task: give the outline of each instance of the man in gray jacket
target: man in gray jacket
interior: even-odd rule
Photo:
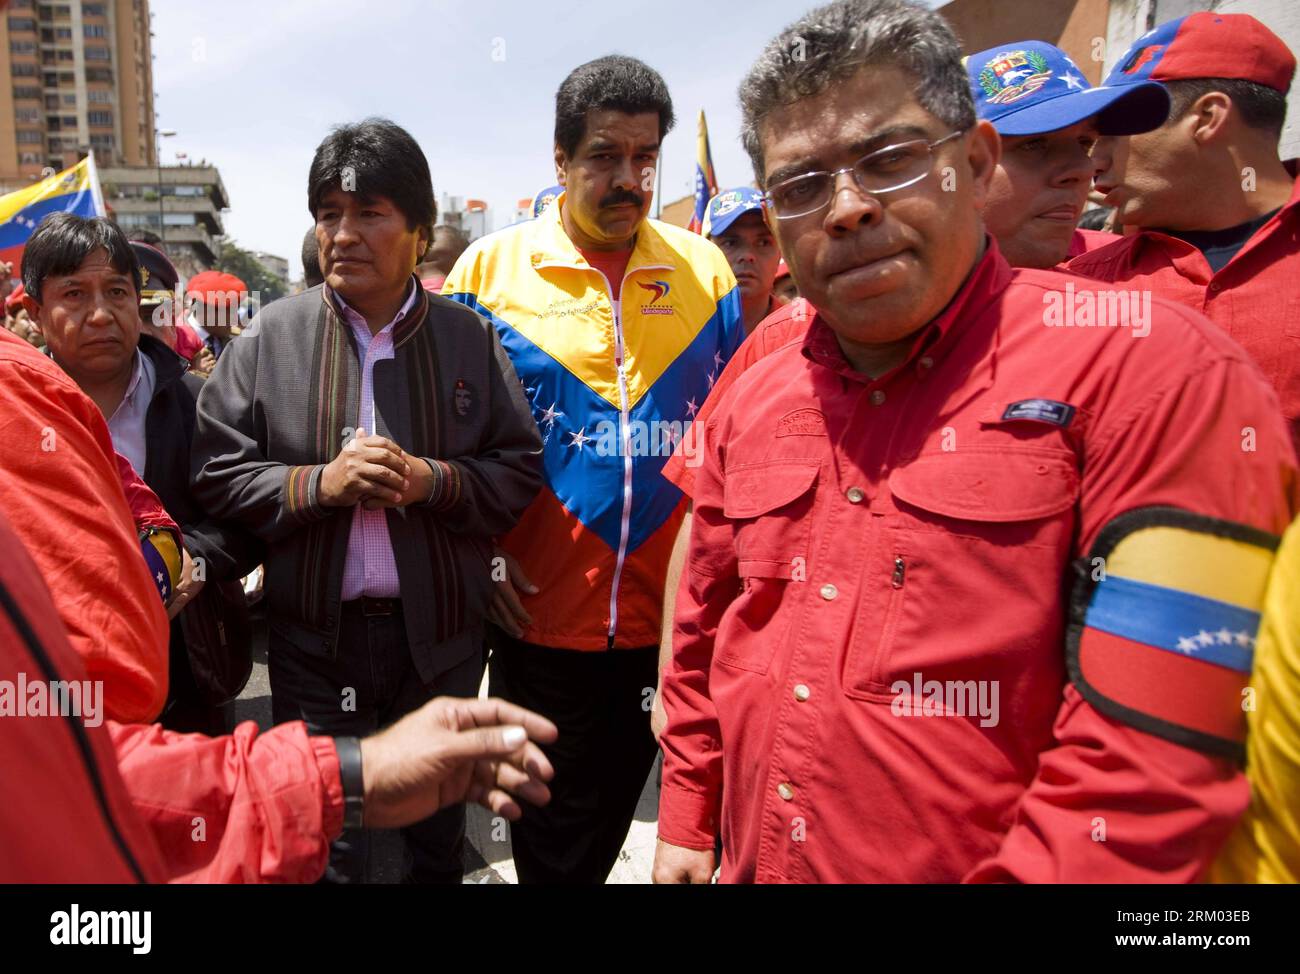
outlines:
[[[492,594],[491,538],[510,529],[540,488],[541,442],[517,377],[491,325],[471,310],[423,290],[413,272],[429,243],[435,210],[427,158],[409,134],[390,122],[373,119],[335,129],[318,147],[309,173],[309,195],[325,284],[268,305],[221,359],[199,400],[193,462],[195,492],[214,515],[240,521],[267,542],[265,594],[271,631],[268,656],[274,720],[305,720],[312,733],[365,735],[409,713],[436,695],[475,697],[482,679],[482,625]],[[411,861],[405,879],[416,882],[460,882],[464,807],[456,806],[404,830]],[[327,880],[355,883],[366,878],[369,840],[353,820],[332,848]]]

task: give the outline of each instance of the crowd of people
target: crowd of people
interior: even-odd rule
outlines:
[[[555,93],[554,187],[539,194],[533,218],[473,241],[438,221],[426,154],[403,128],[379,118],[338,126],[318,146],[305,181],[312,226],[302,244],[306,289],[249,313],[244,282],[217,272],[182,283],[165,254],[104,218],[49,215],[27,243],[0,354],[0,717],[0,773],[12,797],[0,806],[0,881],[363,882],[372,876],[374,829],[402,829],[407,883],[461,882],[468,800],[508,817],[519,882],[596,884],[609,877],[658,753],[663,755],[654,882],[1243,882],[1300,880],[1300,528],[1287,529],[1300,510],[1300,183],[1278,149],[1296,57],[1252,16],[1199,12],[1154,27],[1094,86],[1062,49],[1031,38],[965,56],[942,16],[911,0],[838,0],[804,15],[761,50],[738,91],[755,184],[725,188],[708,202],[699,234],[649,218],[659,149],[676,116],[665,80],[641,60],[613,54],[574,67]],[[249,676],[251,579],[260,578],[274,727],[233,726],[231,701]]]

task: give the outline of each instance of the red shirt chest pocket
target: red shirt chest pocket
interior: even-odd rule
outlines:
[[[922,455],[889,476],[889,511],[863,571],[860,599],[843,677],[847,695],[876,700],[891,699],[891,685],[920,673],[923,680],[1000,680],[1003,700],[1024,699],[1019,693],[1041,678],[1059,682],[1065,664],[1060,642],[1064,624],[1064,595],[1080,481],[1074,455],[1066,449],[1001,445]]]
[[[821,462],[816,459],[782,459],[740,465],[728,469],[724,485],[723,512],[733,526],[741,590],[720,621],[714,659],[722,665],[765,674],[772,659],[788,634],[792,606],[798,595],[793,586],[805,581]]]
[[[889,486],[893,497],[904,504],[940,518],[986,524],[1010,524],[1044,518],[1072,507],[1079,494],[1079,476],[1072,452],[1050,448],[1001,445],[986,447],[966,447],[951,452],[925,454],[890,473]]]
[[[739,575],[743,578],[797,579],[799,567],[806,564],[818,475],[822,463],[817,459],[796,460],[782,459],[740,465],[726,472],[723,513],[734,524]]]

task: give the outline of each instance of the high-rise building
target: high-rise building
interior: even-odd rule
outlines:
[[[61,171],[93,151],[100,167],[156,165],[149,0],[59,0],[11,0],[0,16],[0,169],[0,192],[27,186],[47,168]]]
[[[471,242],[492,231],[492,219],[489,206],[485,201],[448,195],[444,193],[437,205],[437,223],[454,227],[464,233]]]
[[[129,235],[148,240],[163,249],[184,278],[213,267],[220,255],[223,211],[230,206],[226,191],[217,168],[202,161],[198,164],[156,167],[104,167],[99,172],[105,202],[115,220]]]

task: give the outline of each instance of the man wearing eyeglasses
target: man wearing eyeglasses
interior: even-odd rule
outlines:
[[[1165,122],[1170,98],[1158,82],[1093,89],[1067,54],[1051,44],[1033,40],[1015,42],[965,58],[977,117],[993,123],[1002,145],[983,212],[985,226],[1011,267],[1053,268],[1069,259],[1119,240],[1115,234],[1076,228],[1086,203],[1093,172],[1091,149],[1099,136],[1123,136],[1150,131]],[[724,371],[695,419],[702,426],[736,377],[769,352],[805,336],[810,318],[806,305],[794,300],[752,323],[746,317],[746,335],[762,330],[758,339],[743,346]],[[887,188],[894,183],[898,146],[866,156],[860,163],[864,179]],[[693,477],[683,454],[668,461],[663,474],[689,495]],[[808,181],[794,181],[784,191],[793,198],[807,191]],[[1022,72],[1038,65],[1046,77],[1031,81]],[[906,156],[925,167],[917,145],[907,147]],[[763,195],[748,189],[759,202]]]
[[[1293,507],[1295,460],[1271,391],[1240,349],[1193,310],[1158,301],[1116,304],[1117,321],[1087,324],[1076,301],[1081,279],[1039,269],[1012,271],[981,220],[1000,150],[994,126],[977,119],[957,42],[940,15],[905,0],[840,0],[807,15],[770,44],[742,83],[743,139],[771,208],[774,230],[811,311],[806,337],[753,364],[714,406],[694,480],[694,516],[663,692],[667,717],[655,881],[709,882],[720,833],[722,882],[1190,881],[1199,877],[1248,799],[1238,766],[1245,726],[1241,704],[1272,551]],[[1017,86],[1043,82],[1034,63],[1006,66]]]

